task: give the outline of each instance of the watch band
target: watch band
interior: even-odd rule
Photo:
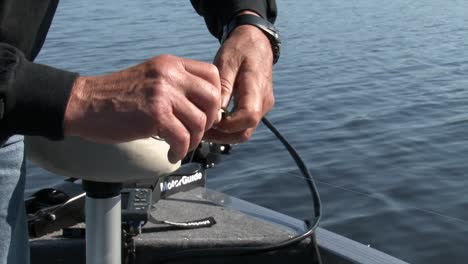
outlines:
[[[244,25],[250,25],[255,26],[264,32],[269,39],[272,47],[273,55],[273,64],[276,64],[280,56],[281,42],[279,32],[274,26],[273,24],[262,18],[251,14],[243,14],[245,15],[240,15],[233,18],[228,24],[223,27],[223,34],[221,40],[222,44],[229,36],[232,31],[239,26]]]

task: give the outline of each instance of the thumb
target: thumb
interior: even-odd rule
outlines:
[[[229,104],[230,100],[232,96],[233,88],[235,84],[237,73],[239,69],[239,65],[238,64],[233,57],[227,60],[223,58],[222,54],[219,59],[217,57],[214,63],[218,68],[220,76],[221,86],[221,106],[226,108]]]

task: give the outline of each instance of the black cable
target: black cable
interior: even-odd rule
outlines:
[[[274,126],[264,117],[262,121],[282,143],[288,151],[306,180],[313,199],[314,209],[314,217],[312,223],[307,231],[288,239],[274,244],[261,246],[235,247],[220,248],[198,249],[185,250],[165,256],[160,259],[161,263],[176,259],[192,257],[223,256],[236,256],[263,253],[280,249],[295,245],[312,236],[318,225],[321,218],[321,203],[318,191],[311,175],[305,164],[297,152]]]
[[[307,183],[312,196],[314,201],[314,221],[312,226],[316,226],[313,228],[315,229],[319,222],[321,217],[321,202],[317,188],[314,180],[304,162],[301,158],[297,152],[275,127],[271,124],[269,120],[264,117],[262,121],[270,130],[282,143],[288,151],[292,157],[298,167],[302,173]]]

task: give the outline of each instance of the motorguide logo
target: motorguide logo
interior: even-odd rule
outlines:
[[[189,184],[195,182],[199,181],[203,178],[203,174],[200,172],[195,173],[195,174],[187,176],[181,176],[183,177],[179,179],[175,179],[168,181],[164,181],[160,183],[160,191],[163,192],[169,191],[175,188],[181,187]]]

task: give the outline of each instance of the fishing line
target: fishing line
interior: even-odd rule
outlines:
[[[326,185],[330,187],[331,188],[339,189],[345,191],[358,195],[367,197],[373,199],[378,199],[377,194],[378,193],[367,193],[353,189],[348,188],[332,184],[332,183],[327,182],[319,180],[314,180],[318,183]],[[465,223],[468,223],[468,220],[466,220],[459,218],[453,216],[447,215],[426,209],[405,204],[401,205],[407,209],[411,209],[433,215],[448,219]],[[299,178],[303,178],[302,177],[298,175],[291,172],[285,172],[293,177]]]
[[[297,152],[281,134],[270,122],[270,121],[263,116],[262,121],[285,147],[295,162],[302,174],[312,195],[314,208],[313,213],[313,218],[308,230],[303,233],[275,244],[259,246],[237,247],[216,248],[202,249],[193,249],[180,251],[176,253],[170,254],[161,258],[162,263],[176,259],[194,257],[221,256],[237,256],[263,253],[281,249],[295,245],[308,238],[312,237],[319,224],[321,217],[321,203],[318,191],[315,183],[307,167],[302,159]]]

